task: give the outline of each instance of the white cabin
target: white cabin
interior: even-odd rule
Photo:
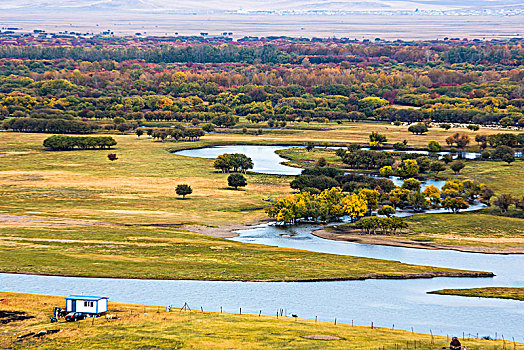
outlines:
[[[107,312],[107,303],[108,299],[107,297],[75,295],[71,295],[66,298],[66,313],[75,312],[87,314],[91,314],[95,315]]]

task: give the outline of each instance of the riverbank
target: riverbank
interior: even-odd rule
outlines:
[[[452,295],[468,297],[488,298],[507,299],[511,299],[515,300],[524,301],[524,288],[496,287],[486,287],[484,288],[454,289],[447,289],[428,292],[428,294],[448,295]]]
[[[362,244],[379,245],[419,249],[440,250],[453,250],[463,252],[491,254],[524,254],[524,247],[514,248],[507,248],[491,247],[472,245],[462,245],[440,244],[436,243],[411,240],[405,239],[411,235],[386,236],[382,235],[362,235],[357,230],[349,229],[343,227],[330,227],[312,232],[313,235],[320,238],[338,241],[343,241]]]
[[[240,310],[230,313],[209,312],[200,310],[185,310],[175,309],[167,313],[163,307],[121,303],[109,300],[109,314],[115,315],[113,319],[99,318],[89,318],[78,322],[66,323],[62,319],[57,323],[48,323],[54,306],[65,306],[64,298],[59,296],[0,292],[0,311],[17,312],[26,319],[11,320],[3,326],[0,336],[0,347],[22,349],[30,348],[49,349],[182,349],[325,349],[396,349],[400,346],[427,350],[449,346],[449,337],[438,336],[373,326],[369,327],[304,319],[296,317],[240,314]],[[461,339],[462,343],[470,349],[501,349],[509,342],[501,340]],[[516,349],[524,349],[524,344],[519,343],[511,344]],[[37,332],[52,330],[38,337],[34,337]]]

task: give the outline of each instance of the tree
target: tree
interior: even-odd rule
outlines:
[[[141,135],[142,136],[144,132],[143,129],[137,128],[135,131],[136,134],[139,139]]]
[[[466,134],[455,133],[455,134],[446,138],[446,143],[451,146],[455,143],[459,149],[463,149],[469,144],[470,140],[469,136]]]
[[[496,207],[497,206],[503,213],[508,211],[510,205],[514,204],[515,200],[512,196],[511,194],[502,194],[498,196],[497,196],[493,203]]]
[[[494,191],[489,187],[484,185],[481,190],[481,202],[486,203],[484,204],[490,205],[490,200],[494,195]]]
[[[410,190],[408,191],[420,192],[421,186],[421,184],[419,180],[413,178],[409,178],[404,180],[402,186],[400,188]]]
[[[443,207],[450,210],[455,213],[459,212],[462,209],[466,209],[470,206],[468,204],[463,197],[446,197],[442,203]]]
[[[453,160],[453,156],[450,154],[446,154],[442,157],[442,161],[446,164],[448,164],[452,162]]]
[[[412,159],[406,159],[399,165],[398,170],[399,176],[404,177],[417,176],[419,173],[419,167],[416,160]]]
[[[203,131],[204,131],[208,133],[213,132],[215,131],[215,127],[212,123],[208,123],[202,126]]]
[[[325,167],[327,164],[327,162],[325,158],[322,157],[318,159],[317,164],[318,167]]]
[[[451,125],[447,123],[442,123],[438,126],[443,129],[448,130],[451,128]]]
[[[472,131],[477,131],[481,128],[477,125],[473,124],[469,124],[468,126],[467,124],[467,128]]]
[[[118,159],[117,155],[115,153],[111,153],[107,155],[107,157],[110,161],[114,161]]]
[[[178,184],[176,188],[176,194],[179,195],[183,196],[183,199],[185,199],[186,195],[190,195],[193,192],[191,187],[189,185],[185,184]]]
[[[436,141],[429,141],[428,146],[427,148],[429,152],[440,152],[442,148],[442,146]]]
[[[370,142],[374,142],[383,143],[387,142],[387,137],[384,135],[374,131],[369,135],[369,138]]]
[[[430,171],[435,172],[435,176],[438,176],[438,173],[445,170],[446,168],[444,164],[442,162],[438,161],[435,161],[430,164]]]
[[[419,123],[417,124],[411,125],[408,127],[408,131],[414,134],[423,134],[427,132],[428,130],[427,126],[425,124]]]
[[[502,146],[498,146],[491,154],[492,159],[498,159],[504,161],[508,163],[509,166],[514,160],[515,162],[515,153],[513,149],[507,146],[501,145]]]
[[[305,148],[308,153],[309,152],[313,150],[315,146],[314,145],[313,143],[309,142],[305,145]]]
[[[396,211],[393,207],[388,205],[385,205],[381,207],[377,212],[379,215],[383,215],[389,217],[390,217],[396,213]]]
[[[425,197],[429,198],[429,199],[433,205],[438,206],[440,203],[441,193],[439,189],[435,186],[433,185],[429,185],[431,186],[425,186],[425,189],[423,193]]]
[[[487,136],[485,135],[476,135],[475,138],[475,140],[478,144],[481,149],[485,149],[487,146]]]
[[[391,166],[385,166],[381,168],[380,167],[379,172],[380,174],[385,177],[389,177],[393,175],[393,170]]]
[[[372,190],[364,188],[360,190],[359,195],[366,201],[369,212],[371,215],[371,211],[377,209],[378,205],[378,199],[380,195],[380,193],[376,190]]]
[[[239,188],[237,187],[243,187],[247,185],[247,182],[245,178],[242,174],[235,173],[228,176],[228,185],[235,188],[235,190]]]
[[[458,175],[461,170],[465,167],[465,163],[461,161],[455,161],[450,164],[450,168],[454,171],[455,175]]]

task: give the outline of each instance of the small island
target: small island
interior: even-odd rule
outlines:
[[[520,287],[487,287],[483,288],[459,289],[447,289],[428,292],[428,294],[451,295],[470,297],[490,298],[507,299],[512,299],[522,301],[524,301],[524,288]]]

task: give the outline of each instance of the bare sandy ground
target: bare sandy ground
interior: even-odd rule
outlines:
[[[285,15],[263,14],[210,14],[128,13],[119,14],[92,12],[69,13],[65,12],[34,12],[5,10],[0,13],[0,25],[7,27],[20,27],[25,33],[37,29],[41,29],[52,32],[68,31],[97,34],[110,29],[117,36],[140,34],[147,36],[195,35],[206,32],[212,35],[218,35],[224,32],[233,32],[232,38],[251,36],[334,37],[342,37],[373,40],[377,37],[390,40],[401,39],[409,40],[438,39],[449,37],[486,39],[524,36],[524,16],[460,16],[398,15],[394,16],[376,15]]]

